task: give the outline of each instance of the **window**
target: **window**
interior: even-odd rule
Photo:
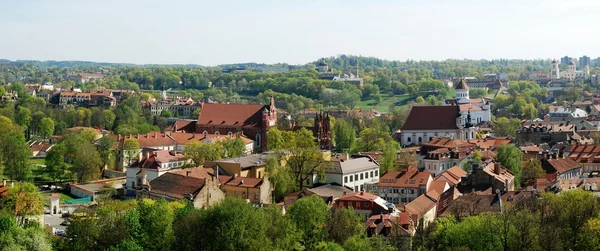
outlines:
[[[400,193],[403,194],[405,193],[405,190],[404,189],[400,189]]]
[[[360,191],[363,191],[364,190],[364,186],[362,185],[360,185]]]
[[[408,137],[407,140],[407,142],[411,142],[411,137]]]
[[[407,198],[401,198],[401,202],[404,203],[408,202],[407,201]]]
[[[232,136],[233,133],[229,131],[228,134],[228,136]]]
[[[360,175],[360,180],[363,180],[364,178],[364,176],[362,172]]]
[[[364,207],[362,207],[366,209],[369,208],[369,202],[364,202]]]
[[[255,193],[255,197],[254,195],[255,200],[258,200],[259,198],[259,193]]]
[[[348,176],[350,177],[350,182],[353,182],[353,176],[352,175]]]
[[[371,178],[372,177],[374,177],[373,172],[372,170],[370,173]]]
[[[375,176],[378,176],[378,170],[375,170]]]
[[[206,135],[207,134],[209,133],[205,130],[205,132],[204,130],[202,134]]]
[[[355,173],[354,178],[357,182],[359,179],[358,178],[358,174],[356,174]]]
[[[258,174],[258,178],[259,178],[263,177],[261,175],[261,171],[259,171]]]
[[[131,188],[135,188],[135,181],[132,181],[131,184]]]
[[[242,198],[245,199],[246,199],[246,192],[242,192]]]
[[[348,183],[348,176],[345,176],[344,179],[344,183]]]
[[[358,192],[358,186],[355,186],[354,188],[354,192]]]
[[[422,143],[422,138],[420,136],[418,139],[419,144],[420,143]]]

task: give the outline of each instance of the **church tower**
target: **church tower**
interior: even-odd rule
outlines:
[[[571,60],[568,65],[568,72],[573,73],[575,73],[576,69],[576,65],[573,60]]]
[[[455,93],[455,100],[456,98],[458,104],[466,104],[470,103],[469,92],[469,87],[464,79],[460,79],[462,80],[455,86],[456,95]]]
[[[590,69],[588,64],[586,64],[584,68],[585,78],[591,77],[590,76]]]
[[[556,60],[554,59],[552,62],[552,67],[550,77],[552,79],[558,79],[560,78],[559,67],[559,66]]]

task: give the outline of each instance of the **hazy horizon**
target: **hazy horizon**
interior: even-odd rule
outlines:
[[[162,1],[118,1],[86,2],[71,0],[58,1],[40,0],[24,2],[16,0],[0,2],[0,29],[5,32],[0,42],[0,59],[19,60],[90,61],[94,62],[148,64],[194,64],[208,66],[252,62],[269,64],[286,63],[293,65],[304,64],[317,59],[341,54],[374,57],[388,60],[505,59],[557,59],[566,55],[577,58],[584,55],[596,58],[593,54],[596,42],[600,41],[600,35],[593,31],[596,16],[600,9],[600,1],[520,1],[512,0],[500,2],[462,1],[449,2],[438,0],[422,2],[382,0],[368,1],[304,1],[300,2],[256,1],[199,2],[189,1],[166,2]]]

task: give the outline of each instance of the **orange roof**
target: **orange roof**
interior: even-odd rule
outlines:
[[[250,187],[258,187],[262,185],[263,179],[261,178],[239,177],[241,176],[234,177],[232,176],[223,175],[219,175],[218,179],[221,183],[221,184],[229,186]]]
[[[363,191],[359,192],[358,192],[346,194],[339,197],[338,200],[343,201],[375,201],[378,197],[379,196],[366,192],[361,192]]]
[[[269,106],[256,104],[228,104],[206,103],[202,103],[202,110],[198,118],[197,125],[224,126],[229,126],[252,127],[261,126],[262,120],[262,113],[265,109],[269,111]]]
[[[421,216],[430,210],[434,207],[435,207],[436,203],[433,199],[428,196],[424,194],[423,194],[405,206],[405,210],[411,214],[415,214]]]
[[[196,168],[191,168],[181,169],[174,171],[170,172],[177,174],[191,177],[195,178],[206,179],[212,178],[213,174],[214,174],[214,170],[212,168],[194,167]]]
[[[442,148],[455,148],[460,147],[458,148],[467,147],[471,147],[475,145],[466,141],[460,140],[447,137],[436,137],[434,138],[428,142],[421,144],[424,146],[430,146]]]
[[[431,173],[427,172],[421,172],[417,171],[413,172],[399,171],[386,171],[379,180],[378,187],[390,187],[413,188],[417,188],[421,186],[426,186],[428,182],[431,177]]]
[[[447,184],[449,184],[445,181],[441,180],[434,180],[430,185],[428,193],[429,192],[436,192],[438,195],[443,193],[447,189],[445,189]]]

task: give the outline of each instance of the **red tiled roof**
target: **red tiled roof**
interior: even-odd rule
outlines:
[[[360,201],[364,202],[369,201],[375,201],[378,197],[379,196],[370,193],[364,192],[354,192],[356,193],[351,193],[343,195],[338,198],[339,201]]]
[[[570,171],[574,169],[579,168],[579,163],[576,162],[568,158],[563,159],[559,158],[560,159],[547,159],[547,162],[559,173],[564,173]]]
[[[229,186],[250,187],[258,187],[263,184],[262,183],[263,179],[259,178],[241,177],[240,178],[239,176],[232,179],[230,179],[227,183],[223,184]]]
[[[428,181],[432,174],[428,172],[421,172],[417,171],[413,172],[397,171],[386,171],[379,180],[378,187],[392,187],[413,188],[417,188],[421,186],[426,186]]]
[[[461,79],[461,81],[457,83],[457,86],[456,84],[455,89],[459,90],[460,89],[468,90],[469,88],[469,87],[466,82],[465,79]]]
[[[252,127],[261,126],[262,120],[262,113],[265,109],[269,110],[269,106],[254,104],[228,104],[206,103],[202,103],[202,110],[198,118],[197,125],[224,126],[229,126]]]
[[[196,121],[186,120],[176,120],[173,124],[166,128],[168,129],[165,130],[171,131],[175,131],[175,126],[177,129],[177,131],[181,131],[189,133],[191,133],[195,132]]]
[[[450,130],[457,129],[456,120],[458,112],[457,106],[414,106],[411,110],[407,119],[401,130],[433,130],[437,129]]]
[[[428,142],[422,144],[422,146],[430,146],[444,148],[468,147],[470,147],[474,146],[474,144],[467,141],[460,140],[447,137],[436,137],[434,138]]]
[[[205,179],[209,179],[213,177],[214,170],[212,168],[194,167],[196,168],[191,168],[181,169],[174,171],[169,172],[172,173],[195,178]]]
[[[409,203],[405,206],[406,211],[410,213],[422,216],[424,214],[436,205],[435,201],[433,200],[428,196],[424,194],[418,197],[414,200]]]
[[[190,194],[195,195],[201,190],[205,183],[204,179],[189,177],[173,173],[165,173],[150,182],[151,193],[166,195],[172,197],[180,199],[184,198],[185,194]]]
[[[435,191],[438,195],[443,193],[445,190],[447,182],[442,180],[434,180],[436,181],[432,181],[430,185],[429,190],[428,192]]]

